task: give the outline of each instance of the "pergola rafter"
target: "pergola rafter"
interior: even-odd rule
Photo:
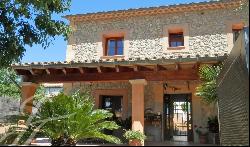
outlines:
[[[93,62],[89,63],[73,62],[54,62],[34,63],[28,64],[26,63],[21,65],[19,64],[12,65],[13,69],[15,70],[18,75],[24,75],[24,82],[47,83],[62,83],[66,82],[87,81],[127,81],[133,79],[144,79],[150,81],[182,80],[195,80],[199,79],[197,69],[203,64],[215,64],[219,63],[224,60],[226,56],[220,56],[222,57],[209,58],[205,58],[181,59],[175,59],[149,60],[124,61],[110,62]]]

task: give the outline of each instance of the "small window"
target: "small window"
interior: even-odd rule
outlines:
[[[100,98],[101,104],[102,105],[100,105],[102,109],[108,110],[114,113],[118,112],[122,112],[122,101],[123,97],[121,96],[101,96]]]
[[[242,29],[243,31],[244,24],[242,23],[235,23],[237,24],[233,24],[232,27],[233,39],[233,43],[235,43],[239,36],[241,32]]]
[[[118,37],[120,38],[107,38],[106,41],[106,46],[105,55],[108,56],[123,55],[124,45],[124,38],[122,37]]]
[[[175,47],[184,46],[184,37],[183,32],[179,33],[170,33],[169,36],[169,47]]]
[[[236,42],[237,38],[238,38],[240,33],[242,29],[234,29],[232,30],[233,34],[233,42]]]

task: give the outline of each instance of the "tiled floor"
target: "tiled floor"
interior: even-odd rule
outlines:
[[[209,144],[196,144],[184,142],[162,142],[158,143],[160,142],[154,143],[156,142],[147,143],[146,141],[145,146],[217,146],[219,145]],[[128,146],[128,144],[122,144],[118,145],[114,144],[78,144],[75,146]],[[51,144],[45,143],[36,143],[38,144],[33,144],[31,145],[42,146],[48,146]]]
[[[176,141],[182,141],[186,142],[187,140],[187,136],[173,136],[173,140]]]
[[[219,145],[211,144],[195,144],[190,142],[180,141],[167,141],[163,142],[147,142],[146,141],[145,146],[217,146]]]
[[[217,146],[219,145],[209,144],[195,144],[190,142],[182,141],[166,141],[164,142],[145,142],[145,146]],[[77,146],[128,146],[128,144],[123,144],[119,145],[113,144],[77,144]],[[46,138],[42,139],[42,138],[36,141],[38,142],[31,145],[43,146],[47,146],[50,145],[50,144]]]

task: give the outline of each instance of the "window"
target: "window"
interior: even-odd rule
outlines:
[[[169,47],[175,47],[184,46],[184,37],[183,32],[179,33],[170,33],[169,36]]]
[[[189,24],[185,23],[181,24],[169,24],[163,28],[163,37],[161,41],[161,42],[163,46],[164,52],[171,52],[169,53],[176,52],[188,52],[189,50]]]
[[[233,24],[232,27],[233,39],[233,43],[235,43],[239,36],[241,32],[242,29],[243,31],[243,28],[244,24],[242,23],[235,23],[237,24]]]
[[[102,100],[101,108],[107,110],[108,110],[115,114],[118,115],[118,113],[122,112],[122,98],[124,97],[120,96],[101,96],[101,102]],[[117,117],[119,116],[115,116]],[[121,117],[120,115],[119,117]]]
[[[229,20],[225,21],[226,27],[224,28],[226,28],[225,32],[227,33],[227,42],[228,46],[227,49],[229,53],[231,51],[233,47],[241,32],[241,30],[243,30],[245,24],[239,19],[234,19],[236,20]]]
[[[122,37],[119,37],[115,38],[107,38],[106,41],[106,46],[105,55],[108,56],[123,55],[124,47],[124,38]]]
[[[53,96],[57,95],[61,92],[63,91],[63,87],[45,87],[45,92],[46,96],[50,97]]]
[[[233,42],[236,42],[237,38],[238,38],[240,33],[242,29],[234,29],[232,30],[233,34]]]

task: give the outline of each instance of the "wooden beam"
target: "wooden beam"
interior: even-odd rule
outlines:
[[[177,71],[180,70],[180,65],[177,63],[175,64],[176,68],[175,68]]]
[[[157,71],[159,72],[152,71],[148,71],[128,72],[119,72],[119,74],[115,72],[109,73],[101,72],[103,73],[85,73],[83,77],[78,73],[73,74],[61,75],[36,75],[28,77],[27,82],[31,81],[40,83],[44,82],[53,83],[69,82],[82,81],[89,81],[87,82],[96,81],[127,81],[133,79],[145,79],[149,81],[157,81],[178,80],[196,80],[198,79],[198,75],[196,70],[192,69],[182,69],[178,71],[174,70],[175,71]]]
[[[196,62],[193,66],[193,68],[191,69],[199,70],[200,62]]]
[[[154,71],[157,71],[155,72],[163,70],[167,70],[166,67],[161,66],[163,65],[156,64],[158,65],[154,65]]]
[[[34,69],[31,69],[29,70],[32,75],[35,75],[34,71],[32,70]]]
[[[122,66],[118,65],[119,67],[119,72],[133,72],[134,71],[134,67],[132,66]]]
[[[78,69],[81,74],[84,74],[84,72],[83,68],[79,67]]]
[[[190,90],[190,82],[188,81],[186,81],[187,85],[187,89]]]
[[[67,72],[65,68],[63,68],[61,69],[65,76],[67,73]]]
[[[197,69],[197,62],[194,64],[193,65],[192,69]]]
[[[158,65],[159,72],[160,71],[164,71],[162,70],[167,71],[168,70],[167,67],[166,67],[162,65]]]
[[[51,74],[49,70],[50,69],[45,69],[46,72],[49,76]]]
[[[138,65],[138,70],[141,71],[154,71],[154,66],[149,65],[151,66],[144,66],[140,65],[139,67]]]
[[[154,67],[154,71],[156,72],[160,70],[159,67],[159,65],[157,63]]]
[[[98,73],[102,73],[101,66],[97,66],[97,69]]]
[[[134,65],[133,68],[135,72],[138,72],[138,66],[136,65]]]
[[[119,65],[117,65],[115,66],[116,72],[120,72]]]

